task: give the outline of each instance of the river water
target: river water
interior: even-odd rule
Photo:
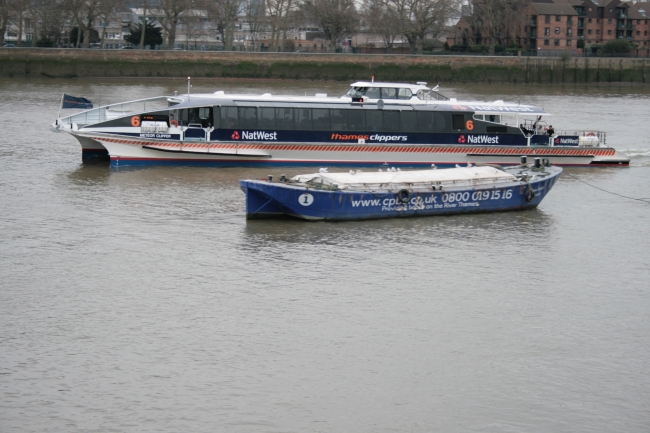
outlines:
[[[166,167],[113,171],[106,164],[82,165],[79,145],[71,135],[50,133],[47,126],[55,119],[61,92],[105,103],[185,90],[183,80],[0,80],[0,163],[0,431],[5,432],[552,432],[650,432],[650,203],[621,197],[650,198],[650,88],[626,86],[558,87],[460,85],[442,90],[449,96],[515,100],[542,106],[556,115],[552,121],[556,129],[582,128],[608,131],[608,144],[633,156],[631,168],[569,168],[536,211],[342,223],[287,221],[245,221],[244,195],[238,188],[238,179],[284,173],[291,175],[312,169],[231,169]],[[232,90],[339,94],[346,91],[347,82],[223,81],[195,81],[193,91]]]

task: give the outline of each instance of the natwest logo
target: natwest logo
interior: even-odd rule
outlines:
[[[242,138],[246,140],[277,140],[277,132],[270,133],[262,131],[242,131]]]
[[[499,136],[477,135],[468,135],[467,138],[468,143],[475,144],[499,144]]]
[[[240,138],[239,132],[238,131],[234,131],[232,135],[231,136],[232,139],[235,140],[239,140]]]
[[[458,139],[458,143],[463,144],[467,143],[466,142],[466,139],[464,135],[460,135],[460,137]]]
[[[555,144],[566,145],[578,145],[579,143],[579,138],[577,137],[557,137],[555,140]]]

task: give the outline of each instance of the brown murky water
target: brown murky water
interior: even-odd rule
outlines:
[[[526,212],[342,223],[308,223],[300,221],[246,221],[238,178],[266,176],[281,169],[155,168],[113,171],[106,165],[81,165],[79,146],[71,136],[49,132],[62,91],[104,103],[184,90],[185,81],[107,80],[2,80],[0,162],[0,403],[2,432],[122,431],[203,432],[469,432],[646,432],[650,430],[650,269],[650,204],[608,194],[583,183],[635,198],[650,198],[650,90],[640,87],[583,87],[467,86],[443,89],[449,96],[516,100],[542,106],[552,113],[555,128],[571,128],[575,124],[608,131],[608,143],[634,157],[631,168],[569,169],[538,209]],[[194,92],[222,89],[280,93],[344,93],[348,83],[235,81],[194,81]],[[304,170],[293,168],[280,171],[293,174]]]

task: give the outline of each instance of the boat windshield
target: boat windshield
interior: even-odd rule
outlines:
[[[354,98],[359,98],[359,97],[363,96],[363,90],[364,92],[365,88],[356,87],[352,87],[346,94],[345,96],[348,96]]]
[[[345,95],[354,98],[358,98],[365,96],[370,99],[399,99],[406,100],[411,99],[412,93],[410,89],[406,88],[397,88],[375,87],[352,87]]]

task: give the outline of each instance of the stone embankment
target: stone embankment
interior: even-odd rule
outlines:
[[[349,81],[373,77],[383,81],[411,81],[477,83],[601,83],[618,82],[646,84],[650,77],[650,60],[633,58],[588,58],[522,57],[378,55],[220,52],[56,49],[36,49],[0,49],[0,77],[48,77],[57,78],[90,77],[209,77],[335,80]]]

